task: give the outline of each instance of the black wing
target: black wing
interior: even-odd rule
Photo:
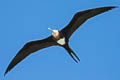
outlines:
[[[11,62],[7,68],[7,69],[4,75],[6,75],[8,71],[9,71],[17,64],[30,54],[40,49],[41,49],[51,46],[56,45],[56,44],[52,38],[52,36],[49,37],[45,39],[34,41],[29,42],[24,45],[24,46],[18,53]]]
[[[104,7],[92,9],[87,10],[79,12],[75,14],[70,22],[66,27],[61,30],[63,34],[64,34],[67,39],[69,39],[69,38],[76,29],[88,19],[97,15],[104,12],[112,9],[113,8],[117,8],[114,6],[110,6],[108,7]]]

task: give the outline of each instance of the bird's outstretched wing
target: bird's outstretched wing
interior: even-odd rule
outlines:
[[[107,7],[103,7],[92,9],[87,10],[79,12],[76,13],[73,17],[69,24],[64,28],[61,30],[62,32],[66,37],[66,38],[70,39],[69,38],[76,29],[87,20],[90,18],[95,16],[106,11],[110,10],[117,7],[113,6],[109,6]]]
[[[13,59],[10,63],[6,70],[4,75],[6,75],[8,72],[9,71],[17,64],[30,54],[38,50],[51,46],[56,45],[56,41],[55,43],[54,40],[53,41],[52,36],[49,37],[45,39],[34,41],[29,42],[24,45],[24,46]]]

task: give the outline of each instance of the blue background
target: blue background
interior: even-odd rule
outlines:
[[[119,6],[120,4],[120,0],[0,0],[0,80],[4,79],[5,80],[120,80],[120,8],[117,8],[108,12],[99,15],[95,17],[90,19],[77,30],[70,39],[70,43],[69,43],[71,47],[80,58],[82,60],[78,64],[74,62],[68,54],[63,48],[59,47],[50,47],[36,52],[32,54],[25,59],[21,62],[4,77],[4,73],[8,65],[13,58],[17,53],[23,46],[25,43],[31,40],[36,40],[40,39],[45,38],[50,35],[51,35],[51,33],[47,28],[49,27],[53,29],[60,29],[67,25],[72,18],[72,17],[76,12],[89,9],[94,8],[105,6],[109,6],[114,5]]]

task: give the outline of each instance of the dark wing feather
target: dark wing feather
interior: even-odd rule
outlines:
[[[69,38],[76,29],[88,19],[99,14],[112,9],[113,8],[117,8],[114,6],[111,6],[107,7],[103,7],[99,8],[91,9],[84,11],[79,12],[75,14],[70,22],[66,27],[61,30],[62,32],[66,37],[66,38],[70,39]]]
[[[13,59],[7,68],[6,72],[5,73],[6,75],[8,71],[9,71],[17,64],[30,54],[40,49],[41,49],[51,46],[56,45],[56,44],[52,38],[52,36],[49,37],[45,39],[34,41],[29,42],[24,45],[24,46]]]

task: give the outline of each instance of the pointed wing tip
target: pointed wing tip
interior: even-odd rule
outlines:
[[[107,6],[102,8],[106,8],[106,11],[111,10],[115,8],[118,8],[118,6]]]
[[[116,8],[120,8],[117,6],[110,6],[111,9]]]
[[[4,78],[6,75],[6,73],[4,73]]]
[[[6,75],[9,71],[8,69],[7,69],[4,74],[5,77]]]
[[[6,74],[10,71],[6,70],[4,74],[5,77],[6,75]]]
[[[120,8],[117,6],[109,6],[107,7],[109,11],[110,10],[111,10],[115,8]]]
[[[108,6],[106,7],[102,7],[107,9],[106,10],[106,11],[113,10],[111,9],[118,8],[118,6]]]
[[[119,6],[111,6],[114,8],[119,8]]]
[[[5,77],[8,72],[7,70],[4,74]]]

